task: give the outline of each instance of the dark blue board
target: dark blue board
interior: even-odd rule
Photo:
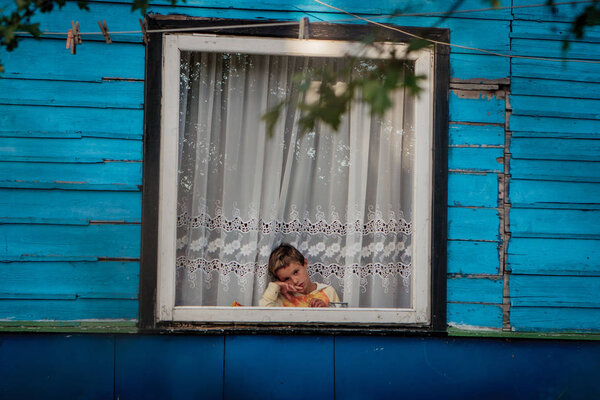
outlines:
[[[121,400],[138,399],[221,399],[223,390],[223,370],[224,338],[220,336],[117,336],[115,351],[115,397]]]
[[[334,366],[333,351],[333,337],[329,336],[230,336],[226,337],[224,399],[256,399],[318,399],[322,400],[333,399],[333,370]]]
[[[0,399],[43,399],[47,400],[82,399],[113,399],[114,336],[64,335],[1,335],[0,340]]]
[[[600,397],[600,382],[598,378],[598,360],[600,356],[600,343],[546,342],[519,341],[509,342],[483,339],[479,340],[423,338],[364,337],[336,337],[335,361],[336,371],[336,398],[341,399],[453,399],[484,399],[488,400],[523,399],[590,399]]]

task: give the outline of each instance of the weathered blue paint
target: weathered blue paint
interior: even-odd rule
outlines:
[[[492,173],[486,174],[454,173],[450,173],[448,177],[448,184],[449,188],[448,195],[448,205],[453,206],[467,206],[486,207],[490,208],[498,206],[498,176]]]
[[[596,308],[600,308],[600,276],[551,276],[529,275],[518,275],[512,274],[510,280],[510,291],[511,305],[520,306],[559,307]]]
[[[497,242],[468,241],[462,240],[449,240],[447,244],[447,272],[450,274],[498,274],[500,269],[499,251]]]
[[[502,309],[500,304],[483,304],[479,302],[475,303],[459,303],[449,302],[447,306],[448,310],[448,318],[450,326],[455,326],[470,329],[493,328],[498,329],[502,328]]]
[[[499,226],[498,211],[494,209],[478,208],[468,208],[448,207],[448,239],[455,239],[482,240],[497,241],[499,234]]]
[[[528,179],[558,181],[591,182],[600,182],[600,163],[583,161],[547,160],[527,160],[513,159],[510,163],[510,169],[512,177],[518,179]]]
[[[543,238],[515,238],[510,241],[508,248],[507,266],[513,273],[550,275],[600,275],[600,240],[590,240]]]
[[[503,159],[503,149],[498,148],[480,147],[453,147],[449,149],[449,158],[448,162],[450,170],[489,172],[501,172],[504,170]]]
[[[467,125],[459,123],[452,123],[449,127],[449,146],[469,146],[473,147],[482,146],[488,146],[503,147],[505,139],[504,136],[504,127],[497,125]]]
[[[502,304],[503,281],[497,277],[487,276],[489,277],[473,277],[451,276],[447,282],[447,300],[450,302],[476,302]]]
[[[600,239],[600,210],[573,210],[561,209],[557,210],[547,209],[524,209],[512,208],[510,213],[511,231],[514,237],[543,237],[566,238]]]
[[[516,207],[555,208],[567,208],[596,209],[600,208],[598,201],[600,198],[600,183],[573,182],[555,181],[544,181],[512,179],[510,183],[510,194],[511,204]]]
[[[597,331],[600,323],[600,309],[596,308],[550,307],[511,307],[510,314],[512,329],[516,331],[539,331],[554,332],[559,331],[590,332]]]
[[[505,111],[505,100],[501,98],[491,96],[484,94],[479,95],[473,99],[471,94],[467,98],[465,94],[455,90],[452,90],[449,97],[450,117],[450,121],[462,122],[466,121],[470,122],[503,124],[505,119],[504,113]]]

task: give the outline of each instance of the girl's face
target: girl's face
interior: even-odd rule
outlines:
[[[285,267],[280,269],[276,271],[277,278],[281,281],[287,283],[291,283],[301,288],[300,292],[304,294],[308,294],[312,289],[312,283],[309,276],[307,272],[307,260],[304,265],[296,262],[290,264]]]

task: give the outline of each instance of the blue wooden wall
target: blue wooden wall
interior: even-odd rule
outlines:
[[[599,366],[600,342],[562,341],[507,341],[494,339],[327,336],[210,336],[80,335],[6,335],[0,335],[0,398],[5,399],[187,399],[290,399],[304,398],[327,399],[373,399],[396,398],[421,399],[526,399],[530,400],[561,399],[594,399],[600,397]]]
[[[460,48],[451,48],[448,208],[448,325],[471,330],[562,331],[600,331],[600,92],[600,65],[500,57]],[[75,56],[65,49],[64,35],[34,39],[25,37],[13,53],[0,52],[6,71],[0,78],[0,321],[137,320],[138,308],[145,49],[140,34],[115,34],[112,44],[106,44],[101,35],[86,35]],[[452,43],[513,55],[600,60],[600,28],[589,29],[584,40],[570,40],[568,53],[561,53],[562,40],[567,37],[568,22],[584,5],[557,6],[557,15],[544,7],[507,9],[458,14],[443,20],[433,16],[398,17],[388,21],[400,25],[449,27]],[[296,20],[307,15],[311,21],[331,21],[349,18],[313,1],[190,0],[175,7],[156,0],[149,11],[157,14],[177,13],[205,17]],[[70,1],[62,10],[36,17],[44,31],[65,32],[77,20],[83,32],[99,32],[96,20],[106,20],[110,32],[139,30],[138,17],[127,4],[103,0],[90,2],[90,12],[81,11]],[[330,4],[371,17],[397,10],[422,13],[446,10],[447,2],[331,0]],[[460,9],[487,8],[488,1],[465,0]],[[503,0],[501,6],[536,4],[538,0]]]

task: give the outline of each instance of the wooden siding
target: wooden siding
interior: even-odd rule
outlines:
[[[448,224],[448,324],[466,329],[576,331],[599,331],[600,247],[600,70],[596,64],[571,63],[499,57],[463,48],[450,49]],[[0,247],[0,320],[137,319],[139,273],[145,49],[140,34],[113,34],[113,44],[106,44],[101,36],[85,36],[75,55],[68,54],[63,38],[24,39],[13,53],[0,52],[6,71],[0,78]],[[397,17],[385,21],[404,26],[436,26],[450,29],[451,43],[503,53],[560,58],[562,39],[568,37],[569,21],[582,6],[558,6],[558,15],[543,7],[495,10],[461,14],[444,19],[435,16]],[[349,18],[313,1],[249,0],[214,0],[209,3],[189,0],[175,7],[155,1],[148,12],[164,14],[176,13],[199,17],[297,20],[308,15],[311,21],[333,21]],[[98,31],[96,21],[105,19],[111,31],[137,31],[139,15],[130,13],[130,5],[103,0],[90,3],[90,12],[80,11],[73,1],[60,10],[36,17],[45,31],[67,31],[72,20],[79,21],[82,31]],[[399,9],[398,1],[363,2],[352,0],[331,0],[332,5],[373,18]],[[572,40],[566,57],[599,60],[600,29],[593,28],[583,40]],[[446,2],[403,1],[400,12],[432,12],[446,9]],[[465,0],[459,9],[476,9],[485,6],[480,0]],[[513,5],[535,4],[534,0],[514,0]]]

